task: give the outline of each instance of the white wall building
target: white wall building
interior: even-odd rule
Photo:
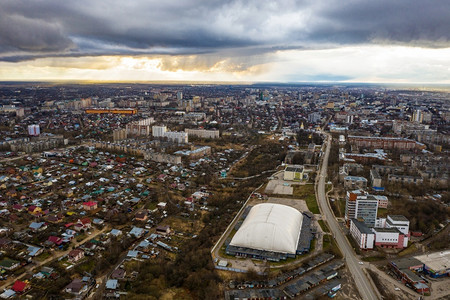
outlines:
[[[40,126],[38,125],[29,125],[28,128],[28,134],[32,136],[39,136],[40,134]]]
[[[403,247],[407,247],[408,243],[409,233],[409,225],[410,223],[408,219],[402,215],[388,215],[386,221],[386,228],[397,228],[399,231],[405,235],[403,246]]]
[[[164,137],[167,130],[167,127],[165,126],[152,126],[152,133],[153,137]]]
[[[195,136],[202,138],[210,138],[214,139],[215,138],[219,138],[219,130],[213,130],[195,129],[187,129],[186,127],[185,131],[188,135]]]
[[[350,226],[350,233],[361,249],[373,249],[374,245],[375,235],[364,223],[359,221],[355,219],[351,219]]]
[[[408,246],[409,230],[409,221],[404,216],[398,215],[388,215],[387,218],[380,218],[376,220],[376,224],[374,228],[369,228],[361,221],[354,219],[350,219],[350,233],[361,249],[372,249],[375,247],[402,249]]]

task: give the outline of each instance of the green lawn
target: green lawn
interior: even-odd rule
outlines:
[[[294,190],[293,194],[295,198],[299,198],[305,200],[309,210],[314,214],[319,214],[320,212],[316,198],[315,194],[314,185],[312,184],[309,184],[305,185],[298,185],[294,186]]]
[[[343,257],[341,252],[334,239],[331,235],[324,235],[323,240],[323,251],[326,252],[331,252],[335,254],[335,255],[339,257]]]
[[[330,232],[330,231],[326,223],[322,220],[318,220],[318,222],[322,230],[322,231],[326,232]]]
[[[93,271],[95,267],[95,265],[97,261],[94,259],[88,259],[86,260],[80,264],[75,267],[76,271],[80,273],[85,272],[89,272],[89,273]]]
[[[387,259],[385,255],[377,255],[375,256],[365,257],[361,259],[364,261],[369,262],[373,262]]]
[[[76,241],[79,242],[80,242],[86,238],[88,236],[84,233],[79,234],[76,238]]]
[[[346,235],[346,236],[353,248],[356,253],[356,254],[360,255],[361,253],[361,251],[358,245],[351,235],[349,234]]]
[[[36,255],[36,260],[41,261],[43,261],[52,255],[48,252],[43,252],[43,253],[37,256]]]

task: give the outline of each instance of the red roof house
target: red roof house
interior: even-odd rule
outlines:
[[[17,293],[22,293],[28,289],[30,287],[28,283],[27,282],[19,281],[21,280],[16,280],[16,281],[12,287],[12,291],[13,290]]]

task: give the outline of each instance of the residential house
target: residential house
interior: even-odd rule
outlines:
[[[83,202],[83,209],[87,211],[89,211],[97,209],[98,205],[97,202],[93,201],[89,201],[87,202]]]
[[[28,281],[23,282],[25,281],[16,280],[12,287],[12,290],[19,294],[21,294],[25,292],[26,291],[31,288],[31,286]]]
[[[34,257],[40,255],[42,252],[43,254],[44,249],[40,247],[29,245],[27,249],[28,253],[28,254],[30,257]]]
[[[0,249],[5,249],[13,247],[13,244],[11,240],[7,238],[0,238]]]
[[[40,207],[33,205],[32,205],[27,208],[29,209],[27,209],[30,214],[34,215],[38,215],[42,213],[42,209]]]
[[[112,229],[110,233],[112,236],[117,237],[121,235],[122,235],[122,231],[117,229]]]
[[[55,236],[50,236],[47,241],[46,243],[51,246],[55,246],[54,245],[58,246],[62,244],[63,243],[63,239],[59,237]]]
[[[0,261],[0,268],[5,269],[10,271],[15,269],[19,267],[20,266],[20,262],[9,258],[5,258]]]
[[[62,216],[58,215],[48,215],[46,218],[46,219],[49,223],[56,224],[62,222],[63,218]]]
[[[170,234],[171,230],[170,231],[170,226],[167,225],[163,226],[161,225],[157,227],[156,230],[157,233],[165,236],[169,234]]]
[[[133,227],[131,231],[128,233],[136,238],[140,238],[144,233],[144,229],[136,227]]]
[[[74,230],[78,231],[85,230],[90,230],[91,228],[91,220],[88,218],[82,218],[84,219],[79,219],[75,225],[74,226]]]
[[[75,278],[70,284],[66,286],[64,290],[65,292],[77,295],[80,295],[88,290],[88,284],[87,282],[83,282],[82,279],[78,278]]]
[[[126,270],[119,268],[118,268],[114,270],[111,275],[111,278],[114,279],[120,280],[125,278],[126,274]]]
[[[117,279],[109,279],[106,283],[106,289],[109,290],[116,290],[118,287],[119,286],[118,281]]]
[[[47,227],[46,223],[44,222],[32,222],[29,226],[30,229],[34,232],[42,231],[46,229]]]
[[[20,212],[24,210],[24,206],[23,206],[20,204],[15,204],[11,207],[18,212]]]
[[[80,249],[75,249],[71,251],[70,251],[68,255],[68,260],[73,263],[77,262],[83,258],[84,258],[84,251]]]
[[[140,211],[135,214],[135,219],[138,221],[146,221],[148,219],[148,215],[147,211],[143,210],[145,211]]]

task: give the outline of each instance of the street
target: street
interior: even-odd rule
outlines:
[[[317,187],[317,197],[319,206],[323,216],[328,223],[330,229],[343,255],[350,272],[352,275],[359,292],[363,299],[372,300],[378,299],[382,297],[377,296],[377,291],[374,291],[369,280],[366,276],[358,262],[359,261],[354,252],[351,246],[348,242],[345,235],[340,229],[339,225],[333,214],[331,209],[327,201],[325,193],[325,179],[327,175],[328,158],[329,158],[331,143],[331,135],[326,134],[326,150],[321,165]]]

